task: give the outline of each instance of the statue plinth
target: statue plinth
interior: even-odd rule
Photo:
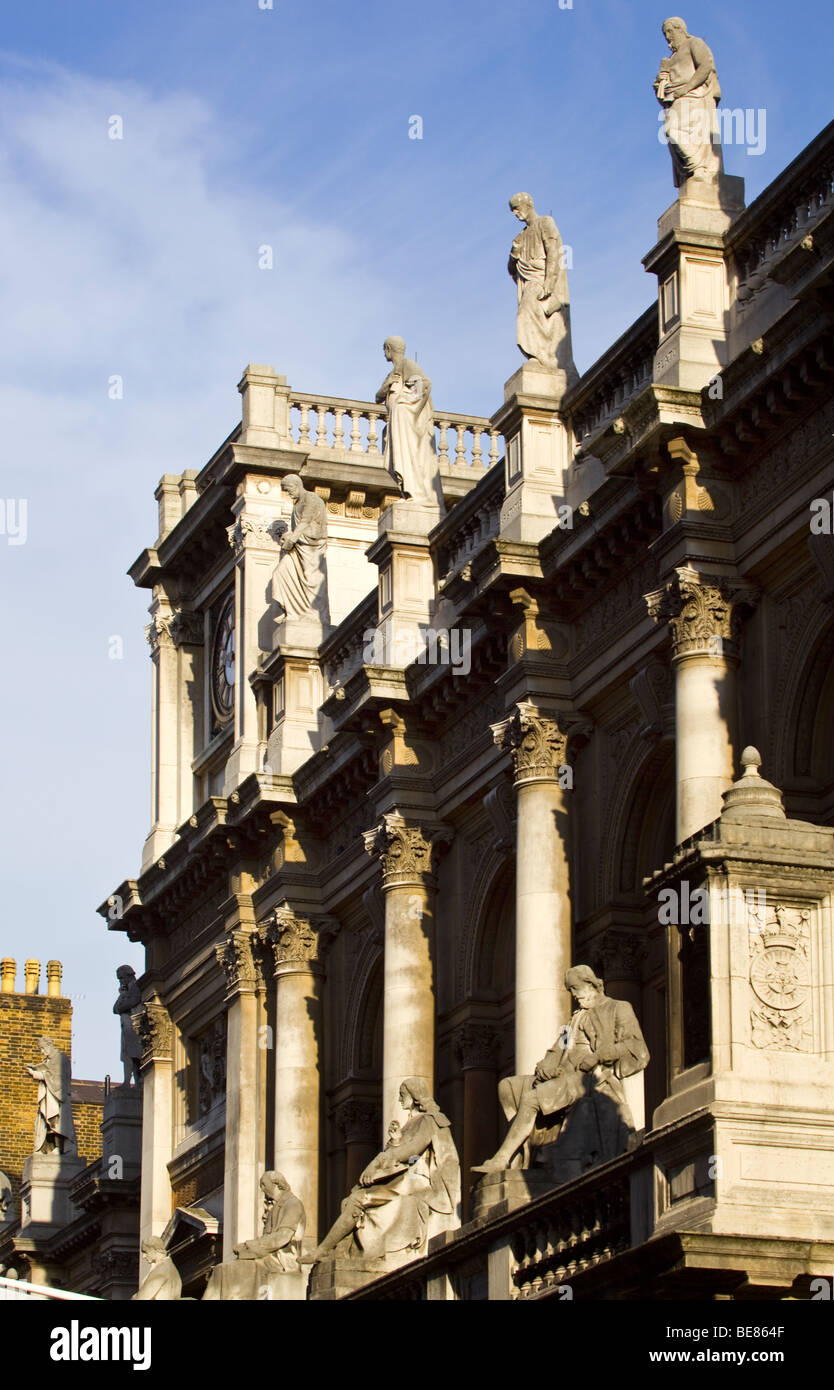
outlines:
[[[568,430],[560,412],[562,399],[576,377],[560,368],[550,368],[531,360],[520,367],[505,384],[505,403],[491,418],[492,426],[504,434],[506,442],[505,469],[505,497],[501,512],[501,538],[536,544],[560,523],[559,506],[565,504],[567,472],[570,460],[570,442]]]
[[[512,401],[514,397],[542,397],[557,408],[567,391],[579,379],[575,369],[571,375],[562,368],[546,366],[536,360],[530,360],[521,365],[504,384],[504,403]]]
[[[309,617],[300,618],[286,617],[276,623],[273,638],[273,651],[286,648],[291,650],[316,653],[320,645],[334,630],[334,625],[322,622],[317,616],[311,613]]]
[[[388,1257],[376,1258],[330,1257],[322,1260],[313,1267],[310,1274],[309,1297],[311,1301],[336,1301],[400,1266],[388,1262]]]
[[[659,242],[671,230],[695,231],[719,234],[723,233],[745,208],[745,183],[744,178],[721,173],[713,180],[689,179],[680,188],[678,198],[658,219],[658,238]]]
[[[378,524],[378,536],[391,533],[427,538],[430,532],[439,522],[445,513],[437,506],[427,506],[410,499],[395,500],[381,513]]]
[[[86,1159],[77,1155],[63,1155],[55,1153],[35,1153],[24,1160],[20,1192],[22,1229],[33,1225],[55,1227],[67,1225],[79,1214],[69,1195],[69,1188],[87,1166]]]
[[[470,1217],[472,1221],[499,1217],[551,1191],[558,1185],[558,1181],[551,1172],[544,1169],[505,1169],[484,1175],[473,1189]]]

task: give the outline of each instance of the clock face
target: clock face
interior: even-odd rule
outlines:
[[[235,657],[234,595],[230,595],[220,611],[213,638],[211,653],[211,696],[213,712],[217,721],[221,724],[227,723],[232,716],[234,709]]]

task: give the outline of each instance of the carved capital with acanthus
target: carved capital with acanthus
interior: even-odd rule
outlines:
[[[677,567],[671,581],[662,588],[645,596],[649,614],[657,622],[668,622],[672,642],[673,660],[693,655],[736,660],[744,610],[754,607],[756,591],[732,582],[722,575],[702,575],[689,566]]]
[[[568,730],[562,718],[552,714],[544,714],[531,701],[518,702],[514,713],[506,719],[491,726],[496,745],[512,753],[516,785],[531,781],[558,781],[559,768],[566,765]]]
[[[612,930],[607,930],[602,938],[601,949],[602,975],[605,980],[641,980],[642,965],[648,954],[645,940],[636,933]]]
[[[145,1066],[155,1061],[171,1061],[172,1040],[172,1026],[169,1013],[158,997],[154,996],[131,1012],[131,1018],[142,1045],[142,1065]]]
[[[499,1040],[499,1031],[495,1026],[486,1023],[470,1021],[460,1026],[453,1035],[453,1046],[456,1059],[462,1070],[481,1069],[493,1071],[497,1063]]]
[[[347,1144],[364,1144],[378,1146],[381,1129],[381,1108],[375,1101],[362,1098],[348,1098],[335,1107],[334,1118],[336,1125],[341,1131]]]
[[[338,923],[329,917],[310,918],[297,916],[286,903],[274,911],[258,929],[258,933],[263,943],[272,949],[276,976],[291,970],[306,969],[317,973],[322,971],[326,949],[338,930]]]
[[[184,645],[197,646],[204,646],[204,617],[201,612],[179,609],[174,612],[170,621],[169,632],[175,646],[180,647]]]
[[[257,969],[252,947],[252,937],[250,932],[242,929],[236,929],[228,933],[222,945],[215,946],[215,954],[218,962],[224,971],[226,979],[226,999],[229,1000],[241,994],[253,994],[257,987]]]
[[[398,811],[384,814],[379,824],[363,834],[366,852],[372,857],[377,857],[381,863],[384,889],[407,885],[424,885],[432,880],[440,855],[452,840],[452,831],[446,826],[429,826],[407,822]]]
[[[151,620],[144,630],[146,639],[151,647],[151,655],[155,656],[162,647],[173,647],[174,643],[171,630],[174,615],[170,611],[164,612],[157,609],[151,613]]]

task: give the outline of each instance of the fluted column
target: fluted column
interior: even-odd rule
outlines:
[[[649,612],[656,622],[668,622],[672,643],[672,660],[675,679],[677,808],[675,841],[679,844],[717,818],[722,812],[722,795],[732,783],[734,775],[734,752],[737,742],[737,689],[738,643],[742,610],[754,603],[754,591],[730,583],[724,576],[705,576],[683,565],[665,587],[646,596]]]
[[[403,1079],[418,1075],[434,1085],[435,1033],[435,869],[438,855],[451,838],[451,832],[445,827],[408,823],[398,812],[390,812],[374,829],[364,833],[366,851],[381,862],[385,907],[382,1118],[383,1134],[392,1118],[401,1118],[397,1095]]]
[[[274,1168],[283,1173],[304,1205],[307,1217],[305,1242],[318,1243],[319,1192],[321,1032],[321,997],[324,950],[336,927],[330,918],[313,920],[298,916],[286,905],[276,910],[259,929],[262,940],[271,947],[275,965],[276,996]]]
[[[517,805],[516,838],[516,976],[515,999],[515,1070],[528,1075],[551,1045],[569,1014],[569,1000],[564,987],[564,976],[571,963],[570,825],[567,799],[570,776],[566,766],[567,726],[556,714],[545,714],[529,702],[520,702],[512,716],[492,727],[496,744],[513,752]]]
[[[222,945],[215,948],[216,957],[225,974],[227,1011],[227,1048],[223,1244],[223,1259],[232,1260],[235,1245],[258,1234],[260,1160],[262,1148],[258,1131],[259,1074],[257,973],[252,951],[251,930],[237,928],[230,931]]]
[[[161,1234],[172,1214],[172,1197],[168,1166],[172,1156],[173,1133],[172,1094],[172,1024],[167,1009],[155,995],[134,1010],[131,1016],[142,1045],[141,1071],[143,1087],[141,1191],[140,1202],[140,1241]]]

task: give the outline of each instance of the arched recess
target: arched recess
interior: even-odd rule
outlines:
[[[779,760],[784,785],[788,788],[801,788],[814,798],[819,819],[829,825],[834,817],[834,619],[824,610],[817,612],[817,621],[808,631],[803,646],[804,660],[797,662],[796,677],[786,699],[786,717],[781,721],[783,746]]]
[[[376,940],[370,939],[360,955],[350,984],[340,1060],[340,1078],[354,1077],[381,1080],[383,1035],[383,960],[381,944]]]
[[[642,880],[672,858],[675,847],[676,819],[675,741],[667,738],[648,746],[643,739],[633,743],[630,756],[625,759],[608,820],[605,848],[602,907],[616,931],[621,926],[639,938],[635,959],[640,961],[641,980],[619,982],[614,992],[634,1003],[652,1057],[644,1075],[646,1123],[650,1126],[652,1113],[664,1098],[667,1086],[666,959],[665,930],[658,921],[656,904],[646,898]]]

